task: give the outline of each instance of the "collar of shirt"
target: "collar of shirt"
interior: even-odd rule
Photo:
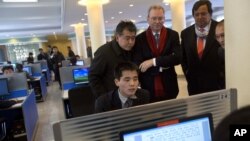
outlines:
[[[118,94],[120,99],[122,103],[123,106],[124,104],[127,100],[128,98],[124,96],[120,93],[119,88],[118,90]]]
[[[152,33],[154,37],[156,33],[157,34],[160,36],[160,32],[152,32]]]

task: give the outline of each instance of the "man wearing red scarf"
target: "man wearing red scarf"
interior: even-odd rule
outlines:
[[[168,28],[164,27],[165,15],[165,11],[163,7],[159,5],[154,5],[149,8],[148,12],[148,16],[147,20],[149,25],[148,29],[137,36],[136,39],[134,61],[138,64],[141,71],[140,77],[141,87],[150,91],[151,97],[151,102],[161,101],[164,100],[173,99],[177,97],[179,90],[178,88],[177,77],[174,66],[180,64],[181,56],[179,37],[177,32]]]

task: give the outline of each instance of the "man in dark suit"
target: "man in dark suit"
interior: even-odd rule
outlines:
[[[122,21],[117,25],[116,30],[115,37],[112,41],[105,44],[98,48],[94,55],[94,58],[92,62],[90,67],[89,78],[89,83],[93,92],[94,93],[96,97],[98,97],[103,94],[115,89],[117,87],[116,86],[113,80],[114,80],[114,76],[112,75],[114,71],[114,66],[123,61],[128,61],[132,60],[132,56],[131,51],[134,45],[135,41],[136,31],[136,27],[133,22],[129,21]]]
[[[163,7],[159,5],[154,5],[149,8],[148,12],[148,16],[147,20],[149,25],[148,29],[140,34],[136,38],[136,43],[135,50],[134,61],[138,64],[141,71],[142,72],[140,76],[141,87],[150,91],[151,97],[151,102],[154,102],[164,100],[173,99],[177,97],[179,90],[178,88],[177,77],[174,66],[180,64],[181,56],[180,44],[179,40],[179,36],[177,32],[168,28],[164,27],[165,16],[165,12]]]
[[[224,36],[224,20],[223,20],[219,22],[216,27],[215,34],[216,40],[219,42],[220,46],[218,49],[219,60],[220,64],[220,87],[223,89],[225,89],[225,51]]]
[[[113,90],[104,95],[101,96],[96,100],[95,109],[96,112],[102,112],[119,109],[123,108],[127,108],[133,106],[141,105],[144,104],[149,103],[149,92],[145,90],[141,89],[138,89],[139,83],[138,77],[139,71],[137,65],[130,62],[121,62],[115,67],[114,71],[115,83],[118,88],[118,89]]]
[[[194,5],[192,10],[192,14],[195,20],[195,24],[185,29],[181,33],[181,43],[183,54],[182,67],[188,83],[188,89],[189,95],[193,95],[220,89],[218,84],[219,78],[219,66],[218,49],[219,45],[215,38],[215,29],[217,22],[211,19],[212,13],[212,4],[207,0],[198,0]]]

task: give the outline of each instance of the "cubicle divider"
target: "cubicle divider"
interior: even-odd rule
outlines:
[[[59,69],[61,81],[63,91],[64,90],[66,90],[76,87],[76,86],[73,79],[72,70],[77,68],[81,68],[84,66],[71,66],[67,67],[62,67]]]
[[[119,132],[122,131],[136,128],[161,122],[172,119],[187,117],[207,113],[212,113],[214,126],[215,128],[221,120],[228,114],[233,111],[237,109],[237,93],[236,89],[230,89],[228,90],[223,90],[211,92],[180,99],[176,99],[154,103],[123,109],[95,114],[90,115],[86,116],[59,121],[53,124],[53,129],[55,141],[70,141],[74,140],[89,141],[95,141],[106,140],[119,141]]]
[[[26,75],[23,71],[23,73],[15,73],[8,75],[0,75],[0,78],[8,78],[8,88],[10,92],[10,95],[8,95],[4,96],[4,99],[16,98],[18,97],[27,96],[28,91],[27,93],[28,88]]]

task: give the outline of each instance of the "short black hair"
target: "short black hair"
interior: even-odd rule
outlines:
[[[250,106],[246,106],[233,112],[228,115],[220,122],[216,128],[214,133],[214,137],[213,141],[229,141],[230,139],[230,125],[250,125]]]
[[[115,34],[118,35],[122,35],[122,34],[125,29],[131,32],[135,32],[136,35],[137,29],[135,25],[132,21],[124,20],[126,21],[120,21],[116,28]]]
[[[19,63],[18,64],[17,62],[16,67],[17,72],[23,72],[23,65]]]
[[[127,62],[122,62],[117,64],[115,67],[114,71],[114,75],[115,79],[119,79],[118,80],[122,77],[122,72],[124,71],[128,71],[126,70],[131,71],[136,71],[139,76],[139,69],[137,65],[131,62],[129,62],[125,61]]]
[[[11,69],[13,72],[14,70],[13,66],[9,65],[8,66],[4,66],[2,69],[3,74],[5,70],[7,70]]]
[[[207,6],[209,14],[212,16],[213,10],[212,9],[212,5],[210,1],[208,0],[200,0],[196,2],[195,3],[192,9],[192,14],[194,17],[194,12],[198,10],[200,6],[205,5]]]
[[[33,53],[31,52],[29,52],[29,55],[33,55]]]

